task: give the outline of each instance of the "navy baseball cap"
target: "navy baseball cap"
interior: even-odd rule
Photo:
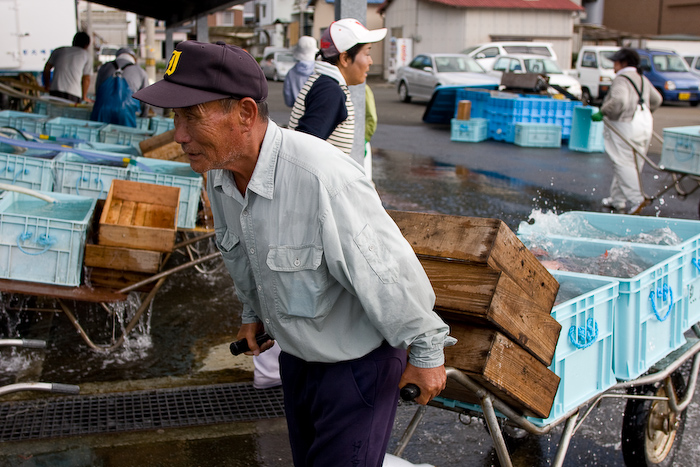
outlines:
[[[220,99],[231,98],[240,99],[248,96],[258,102],[266,101],[268,93],[267,81],[257,61],[247,52],[241,48],[220,42],[214,44],[191,41],[185,41],[178,44],[172,55],[163,79],[133,94],[133,97],[153,106],[167,108],[182,108]]]

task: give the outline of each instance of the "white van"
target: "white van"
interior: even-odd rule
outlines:
[[[700,76],[700,55],[696,55],[692,56],[691,55],[687,55],[683,57],[687,63],[689,68],[691,72],[698,76]]]
[[[579,52],[575,68],[576,76],[581,85],[582,91],[582,101],[586,104],[601,101],[605,96],[609,89],[615,74],[613,67],[613,63],[609,58],[621,47],[613,46],[583,46]]]
[[[501,55],[516,54],[528,54],[546,56],[556,61],[557,57],[555,52],[551,43],[544,42],[513,41],[509,42],[494,42],[476,45],[468,48],[460,52],[475,59],[487,71],[491,70],[495,61],[497,56]]]

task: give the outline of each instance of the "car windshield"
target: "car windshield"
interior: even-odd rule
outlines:
[[[548,48],[543,46],[523,45],[511,45],[509,46],[503,46],[507,53],[512,54],[526,54],[541,55],[551,57],[551,54]]]
[[[276,58],[277,62],[288,62],[292,63],[296,61],[291,53],[280,53],[282,54],[277,54]]]
[[[688,69],[684,61],[680,56],[674,55],[654,55],[652,59],[655,67],[657,71],[664,72],[687,72]]]
[[[525,65],[528,72],[533,73],[559,74],[563,74],[562,70],[558,66],[554,61],[548,59],[538,58],[530,58],[524,59]]]
[[[100,54],[103,55],[116,55],[116,53],[118,50],[118,48],[107,47],[103,47],[100,51]]]
[[[464,56],[435,56],[435,62],[438,72],[442,73],[457,72],[470,72],[485,73],[485,70],[472,58]]]
[[[609,58],[614,55],[616,51],[601,51],[600,55],[601,59],[601,67],[605,69],[613,69],[614,67],[614,62]]]
[[[464,54],[468,54],[473,51],[477,49],[480,46],[473,46],[463,50],[461,53]]]

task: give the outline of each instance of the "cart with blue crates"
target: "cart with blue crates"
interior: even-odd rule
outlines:
[[[692,401],[700,363],[700,327],[693,326],[694,336],[688,336],[682,345],[648,368],[646,373],[628,381],[617,379],[612,367],[615,335],[619,314],[619,280],[615,278],[549,270],[560,282],[559,294],[552,310],[562,322],[562,333],[552,365],[562,378],[550,415],[544,419],[534,418],[501,399],[469,375],[455,368],[446,368],[447,378],[472,393],[480,403],[476,404],[436,397],[428,405],[456,412],[460,418],[464,415],[483,417],[501,465],[512,465],[506,441],[520,439],[525,435],[550,435],[563,424],[557,449],[551,465],[561,467],[565,461],[567,450],[575,434],[589,416],[608,399],[626,400],[622,425],[621,448],[626,466],[649,465],[645,456],[652,452],[656,463],[670,460],[683,431],[685,411]],[[426,414],[425,406],[420,406],[398,442],[394,455],[400,456],[409,444],[417,426]],[[402,399],[411,400],[421,393],[417,387],[408,385],[401,390]]]

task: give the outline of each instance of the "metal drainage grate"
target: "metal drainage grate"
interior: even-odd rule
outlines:
[[[229,384],[152,390],[98,395],[76,396],[17,402],[0,403],[0,442],[79,435],[193,426],[284,417],[283,397],[281,388],[258,390],[250,383]]]

